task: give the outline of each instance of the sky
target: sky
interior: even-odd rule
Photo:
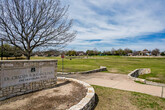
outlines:
[[[62,4],[70,5],[68,13],[70,19],[73,19],[73,23],[72,30],[77,31],[77,35],[74,41],[73,41],[64,49],[73,50],[80,50],[85,51],[89,49],[96,49],[100,51],[106,50],[110,50],[113,48],[117,49],[122,48],[129,48],[133,50],[141,50],[146,49],[150,50],[158,48],[162,51],[165,51],[165,0],[61,0]]]

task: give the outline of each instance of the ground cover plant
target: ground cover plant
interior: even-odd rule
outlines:
[[[84,57],[80,56],[82,57],[65,57],[64,62],[64,71],[67,72],[72,72],[85,71],[95,69],[100,67],[101,66],[106,66],[108,70],[108,72],[112,73],[127,74],[135,69],[140,68],[151,68],[152,73],[147,75],[140,76],[141,78],[145,78],[145,79],[158,82],[165,83],[165,58],[163,57],[157,58],[159,57],[149,58],[137,58],[133,57],[115,56],[100,56]],[[32,59],[57,59],[58,61],[58,71],[62,71],[62,59],[59,57],[32,57]]]
[[[95,110],[164,110],[165,108],[165,99],[153,96],[140,93],[134,92],[125,91],[116,89],[109,88],[105,87],[97,86],[93,85],[94,88],[97,95],[97,98],[98,102],[95,108]]]

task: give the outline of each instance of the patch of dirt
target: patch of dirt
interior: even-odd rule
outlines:
[[[85,96],[87,91],[82,85],[72,82],[68,81],[58,80],[57,85],[57,86],[53,88],[40,91],[23,95],[14,97],[3,101],[0,101],[0,110],[50,110],[54,109],[56,110],[58,109],[63,110],[67,109],[81,101]]]

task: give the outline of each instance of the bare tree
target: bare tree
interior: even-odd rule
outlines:
[[[133,52],[133,56],[137,56],[141,54],[139,53],[142,51],[138,51],[134,50]]]
[[[67,15],[68,7],[69,6],[63,6],[61,5],[59,0],[1,0],[0,3],[0,30],[1,38],[2,38],[15,46],[21,50],[29,60],[33,49],[37,47],[46,46],[62,46],[68,43],[73,40],[76,35],[75,32],[74,32],[70,30],[72,25],[72,20],[68,19]]]
[[[116,53],[116,51],[113,47],[111,50],[112,55],[115,55]]]
[[[130,53],[134,53],[133,52],[131,49],[127,48],[124,49],[124,54],[127,55]]]
[[[156,56],[160,55],[160,50],[156,48],[157,49],[152,50],[151,54],[152,52],[152,55]]]

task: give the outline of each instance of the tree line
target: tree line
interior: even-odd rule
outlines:
[[[7,57],[8,60],[8,57],[17,57],[15,58],[20,57],[21,57],[23,53],[22,52],[18,47],[9,45],[10,44],[4,44],[3,47],[3,52],[2,49],[1,45],[0,47],[0,56]]]
[[[137,56],[142,55],[142,52],[144,57],[145,56],[158,56],[162,55],[160,56],[165,56],[165,52],[160,52],[160,50],[158,49],[154,49],[150,51],[150,50],[145,49],[141,51],[132,50],[128,48],[124,49],[116,49],[112,48],[111,50],[107,51],[99,51],[96,49],[84,51],[80,51],[72,50],[67,51],[55,50],[51,49],[47,50],[33,51],[31,55],[32,56],[47,56],[45,57],[54,56],[58,56],[62,54],[64,54],[68,56],[81,56],[85,55],[92,56],[98,56],[96,55],[103,56],[113,55],[124,56]],[[16,58],[20,57],[25,54],[20,50],[20,49],[15,46],[10,45],[8,44],[4,44],[3,47],[3,57],[16,57]],[[0,45],[0,57],[2,54],[1,48],[2,49]],[[145,53],[143,53],[144,51]]]
[[[118,48],[120,49],[115,50],[117,49],[112,48],[111,50],[107,51],[98,51],[97,49],[91,50],[87,50],[86,52],[80,51],[70,50],[66,52],[65,51],[66,55],[71,56],[79,56],[79,53],[83,53],[85,55],[93,56],[97,55],[104,56],[111,55],[126,56],[141,56],[139,55],[144,56],[158,56],[162,55],[160,56],[165,56],[165,52],[160,52],[160,50],[156,48],[157,49],[149,50],[145,49],[141,51],[132,50],[128,48],[124,49]]]

